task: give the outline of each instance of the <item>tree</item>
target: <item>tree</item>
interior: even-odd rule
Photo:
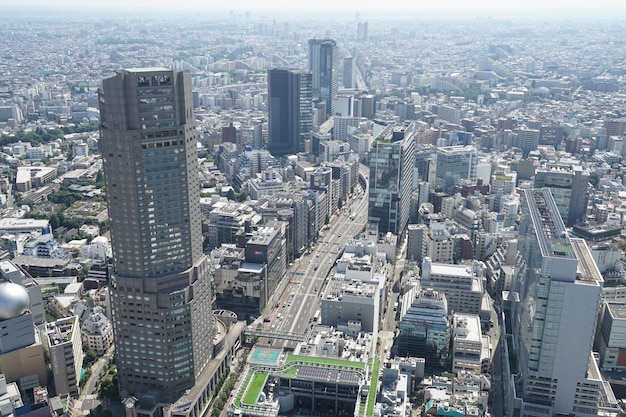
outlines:
[[[104,175],[102,170],[99,170],[96,175],[96,176],[95,180],[96,184],[103,184],[104,182]]]
[[[236,196],[235,191],[231,188],[230,188],[226,196],[228,200],[234,201],[236,200]]]
[[[49,220],[52,230],[56,230],[60,225],[60,222],[59,218],[56,214],[52,214]]]
[[[89,367],[96,361],[98,357],[95,351],[91,349],[88,349],[85,353],[84,357],[83,362],[85,368]]]
[[[342,209],[343,205],[343,202],[341,198],[338,201],[338,209]]]

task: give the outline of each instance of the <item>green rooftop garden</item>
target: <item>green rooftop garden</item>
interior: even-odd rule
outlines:
[[[366,415],[371,416],[373,415],[376,398],[377,391],[378,377],[380,366],[380,361],[378,357],[374,361],[373,372],[372,370],[371,379],[370,390],[368,394],[367,408]]]
[[[258,398],[267,380],[268,376],[267,374],[263,373],[254,372],[252,379],[249,383],[247,391],[243,401],[244,404],[252,405],[256,404]]]
[[[241,389],[240,389],[234,402],[234,405],[239,408],[241,408],[241,398],[245,392],[245,388],[249,385],[250,381],[254,374],[254,372],[249,371],[246,376],[245,381],[241,386]]]
[[[360,362],[354,362],[340,359],[336,359],[323,357],[316,357],[297,355],[288,355],[286,359],[286,364],[293,362],[300,362],[311,363],[336,366],[357,368],[362,370],[365,369],[365,364]]]

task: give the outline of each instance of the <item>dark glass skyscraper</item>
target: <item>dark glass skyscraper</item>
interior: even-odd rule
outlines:
[[[327,115],[334,115],[334,101],[337,95],[338,87],[338,78],[339,64],[337,48],[335,40],[331,39],[309,39],[309,69],[312,74],[312,86],[314,98],[318,98],[325,101]]]
[[[199,200],[198,165],[190,75],[164,68],[132,68],[105,80],[99,94],[101,116],[100,143],[104,167],[113,253],[113,269],[112,308],[121,395],[138,397],[149,389],[172,395],[192,387],[212,356],[214,321],[211,310],[210,269],[202,249],[201,216]]]
[[[310,139],[312,127],[312,109],[311,74],[304,71],[280,69],[269,69],[268,74],[268,104],[269,138],[268,150],[275,156],[293,154],[304,151],[306,141]]]

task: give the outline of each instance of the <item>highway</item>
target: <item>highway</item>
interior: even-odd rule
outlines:
[[[367,222],[367,190],[362,190],[358,186],[354,196],[345,203],[332,217],[328,229],[322,232],[315,247],[301,257],[287,273],[285,288],[272,298],[272,311],[264,315],[271,321],[264,323],[266,330],[301,334],[307,331],[311,320],[320,304],[320,298],[325,288],[327,279],[347,241],[362,232]],[[361,176],[367,179],[369,172],[369,168],[361,163],[360,170]],[[277,339],[268,343],[283,343]]]

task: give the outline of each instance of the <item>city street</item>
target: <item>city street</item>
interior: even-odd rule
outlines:
[[[287,273],[282,286],[272,298],[272,302],[269,306],[272,312],[263,314],[270,319],[270,323],[265,323],[266,330],[294,333],[301,333],[306,331],[315,312],[319,308],[321,295],[326,287],[327,279],[347,241],[362,232],[367,222],[367,189],[360,194],[347,201],[331,220],[326,231],[320,236],[315,247],[307,254],[302,256]],[[367,177],[369,171],[366,166],[362,165],[360,171],[362,176]]]
[[[114,345],[112,345],[105,354],[98,359],[91,367],[92,374],[81,389],[81,392],[79,398],[76,403],[76,407],[81,409],[84,414],[94,409],[99,405],[100,401],[98,400],[97,389],[98,384],[103,376],[106,374],[109,364],[114,354],[115,350]]]

